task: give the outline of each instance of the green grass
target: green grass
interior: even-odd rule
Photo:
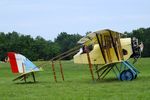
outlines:
[[[30,82],[26,84],[23,82],[18,81],[13,83],[12,79],[16,77],[11,71],[10,67],[8,63],[0,63],[0,100],[149,100],[150,96],[150,58],[142,58],[135,64],[136,68],[141,72],[135,80],[131,81],[123,81],[123,82],[116,79],[115,80],[115,76],[111,71],[109,74],[104,80],[97,81],[93,82],[87,65],[81,65],[75,64],[74,65],[72,61],[65,61],[61,63],[63,63],[63,67],[65,79],[65,81],[62,81],[61,76],[59,69],[58,62],[56,65],[57,83],[55,83],[52,72],[51,65],[49,62],[45,62],[47,65],[43,67],[44,71],[36,73],[35,75],[38,82],[34,84]],[[38,65],[43,62],[35,62],[37,66]],[[28,81],[33,81],[29,77]],[[95,76],[96,79],[96,73],[94,76]]]

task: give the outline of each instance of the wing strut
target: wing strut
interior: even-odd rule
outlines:
[[[63,53],[61,53],[61,54],[57,56],[52,58],[51,60],[52,64],[52,70],[54,75],[54,79],[56,83],[57,81],[55,69],[55,65],[54,60],[55,62],[58,61],[59,62],[60,70],[63,82],[64,80],[64,76],[63,69],[61,61],[63,59],[76,53],[79,52],[79,48],[82,46],[81,45],[77,46]]]
[[[63,82],[64,80],[64,76],[62,67],[61,60],[59,62],[60,67],[60,71],[62,76]]]
[[[33,78],[34,82],[36,82],[34,72],[31,73]]]
[[[119,57],[116,46],[114,45],[116,45],[114,41],[114,39],[111,33],[111,31],[109,31],[112,42],[115,52],[116,55],[119,62]]]
[[[57,82],[55,69],[54,65],[54,61],[52,61],[52,68],[54,76],[54,78],[55,82]]]
[[[96,32],[96,37],[101,51],[102,53],[102,55],[104,59],[104,60],[106,64],[106,58],[104,52],[104,51],[101,44],[100,45],[100,41],[97,33]],[[102,38],[102,37],[101,36],[101,38]]]
[[[91,73],[92,79],[94,82],[94,77],[93,70],[90,58],[89,51],[87,47],[85,45],[86,54],[87,52],[87,57],[89,64],[89,68]]]

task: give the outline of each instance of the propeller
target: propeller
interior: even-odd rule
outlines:
[[[132,57],[136,60],[132,63],[134,63],[138,60],[137,59],[141,57],[141,53],[143,52],[144,46],[143,42],[141,42],[139,43],[137,38],[133,37],[132,40],[132,49],[133,53],[131,57]]]
[[[143,42],[140,42],[139,47],[140,47],[140,51],[143,52],[144,46]]]

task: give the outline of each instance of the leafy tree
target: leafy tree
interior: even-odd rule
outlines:
[[[77,42],[82,36],[78,34],[68,34],[65,32],[61,32],[57,37],[55,40],[55,44],[56,43],[59,45],[60,49],[60,53],[62,53],[69,50],[70,49],[76,46],[77,44]],[[67,59],[71,58],[72,57],[68,57]]]
[[[77,42],[82,36],[78,34],[68,34],[65,32],[61,32],[57,37],[55,40],[56,43],[60,46],[61,50],[60,52],[64,52],[70,49],[71,48],[72,48],[77,45]]]
[[[0,60],[4,60],[6,56],[7,52],[17,52],[22,54],[29,58],[31,60],[37,60],[41,59],[45,60],[49,60],[59,54],[69,50],[77,45],[77,42],[82,36],[78,34],[68,34],[65,32],[61,32],[54,41],[48,40],[48,41],[43,38],[39,36],[38,36],[34,39],[29,35],[24,35],[14,31],[8,33],[0,32]],[[140,40],[138,41],[143,41],[144,45],[144,51],[142,55],[144,57],[150,57],[150,28],[140,28],[136,30],[134,30],[131,32],[125,32],[123,37],[136,37]],[[71,57],[71,56],[67,58],[68,59],[72,58]],[[87,34],[91,33],[89,32],[85,33]]]
[[[134,30],[131,32],[130,33],[126,32],[126,33],[128,36],[129,37],[135,37],[139,39],[139,43],[140,42],[142,41],[144,44],[144,49],[142,55],[142,57],[150,57],[150,45],[149,47],[150,43],[150,28],[140,28],[136,30]]]

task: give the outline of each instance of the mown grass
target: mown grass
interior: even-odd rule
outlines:
[[[56,69],[57,79],[57,84],[54,80],[50,62],[44,62],[48,64],[43,66],[44,71],[36,73],[36,78],[37,82],[35,83],[29,82],[32,81],[32,77],[28,79],[28,83],[24,84],[26,83],[18,81],[13,83],[12,79],[16,77],[11,71],[8,63],[1,63],[0,66],[0,100],[149,100],[150,96],[150,64],[150,58],[142,58],[135,64],[136,68],[141,72],[135,80],[131,81],[123,81],[123,82],[116,79],[115,75],[111,72],[109,74],[104,80],[96,81],[92,81],[88,66],[86,65],[81,65],[75,64],[74,65],[72,61],[63,61],[62,63],[64,72],[65,80],[66,81],[62,81],[58,63],[55,65]],[[43,63],[43,62],[35,62],[36,65]],[[96,73],[94,76],[95,76],[96,79]]]

